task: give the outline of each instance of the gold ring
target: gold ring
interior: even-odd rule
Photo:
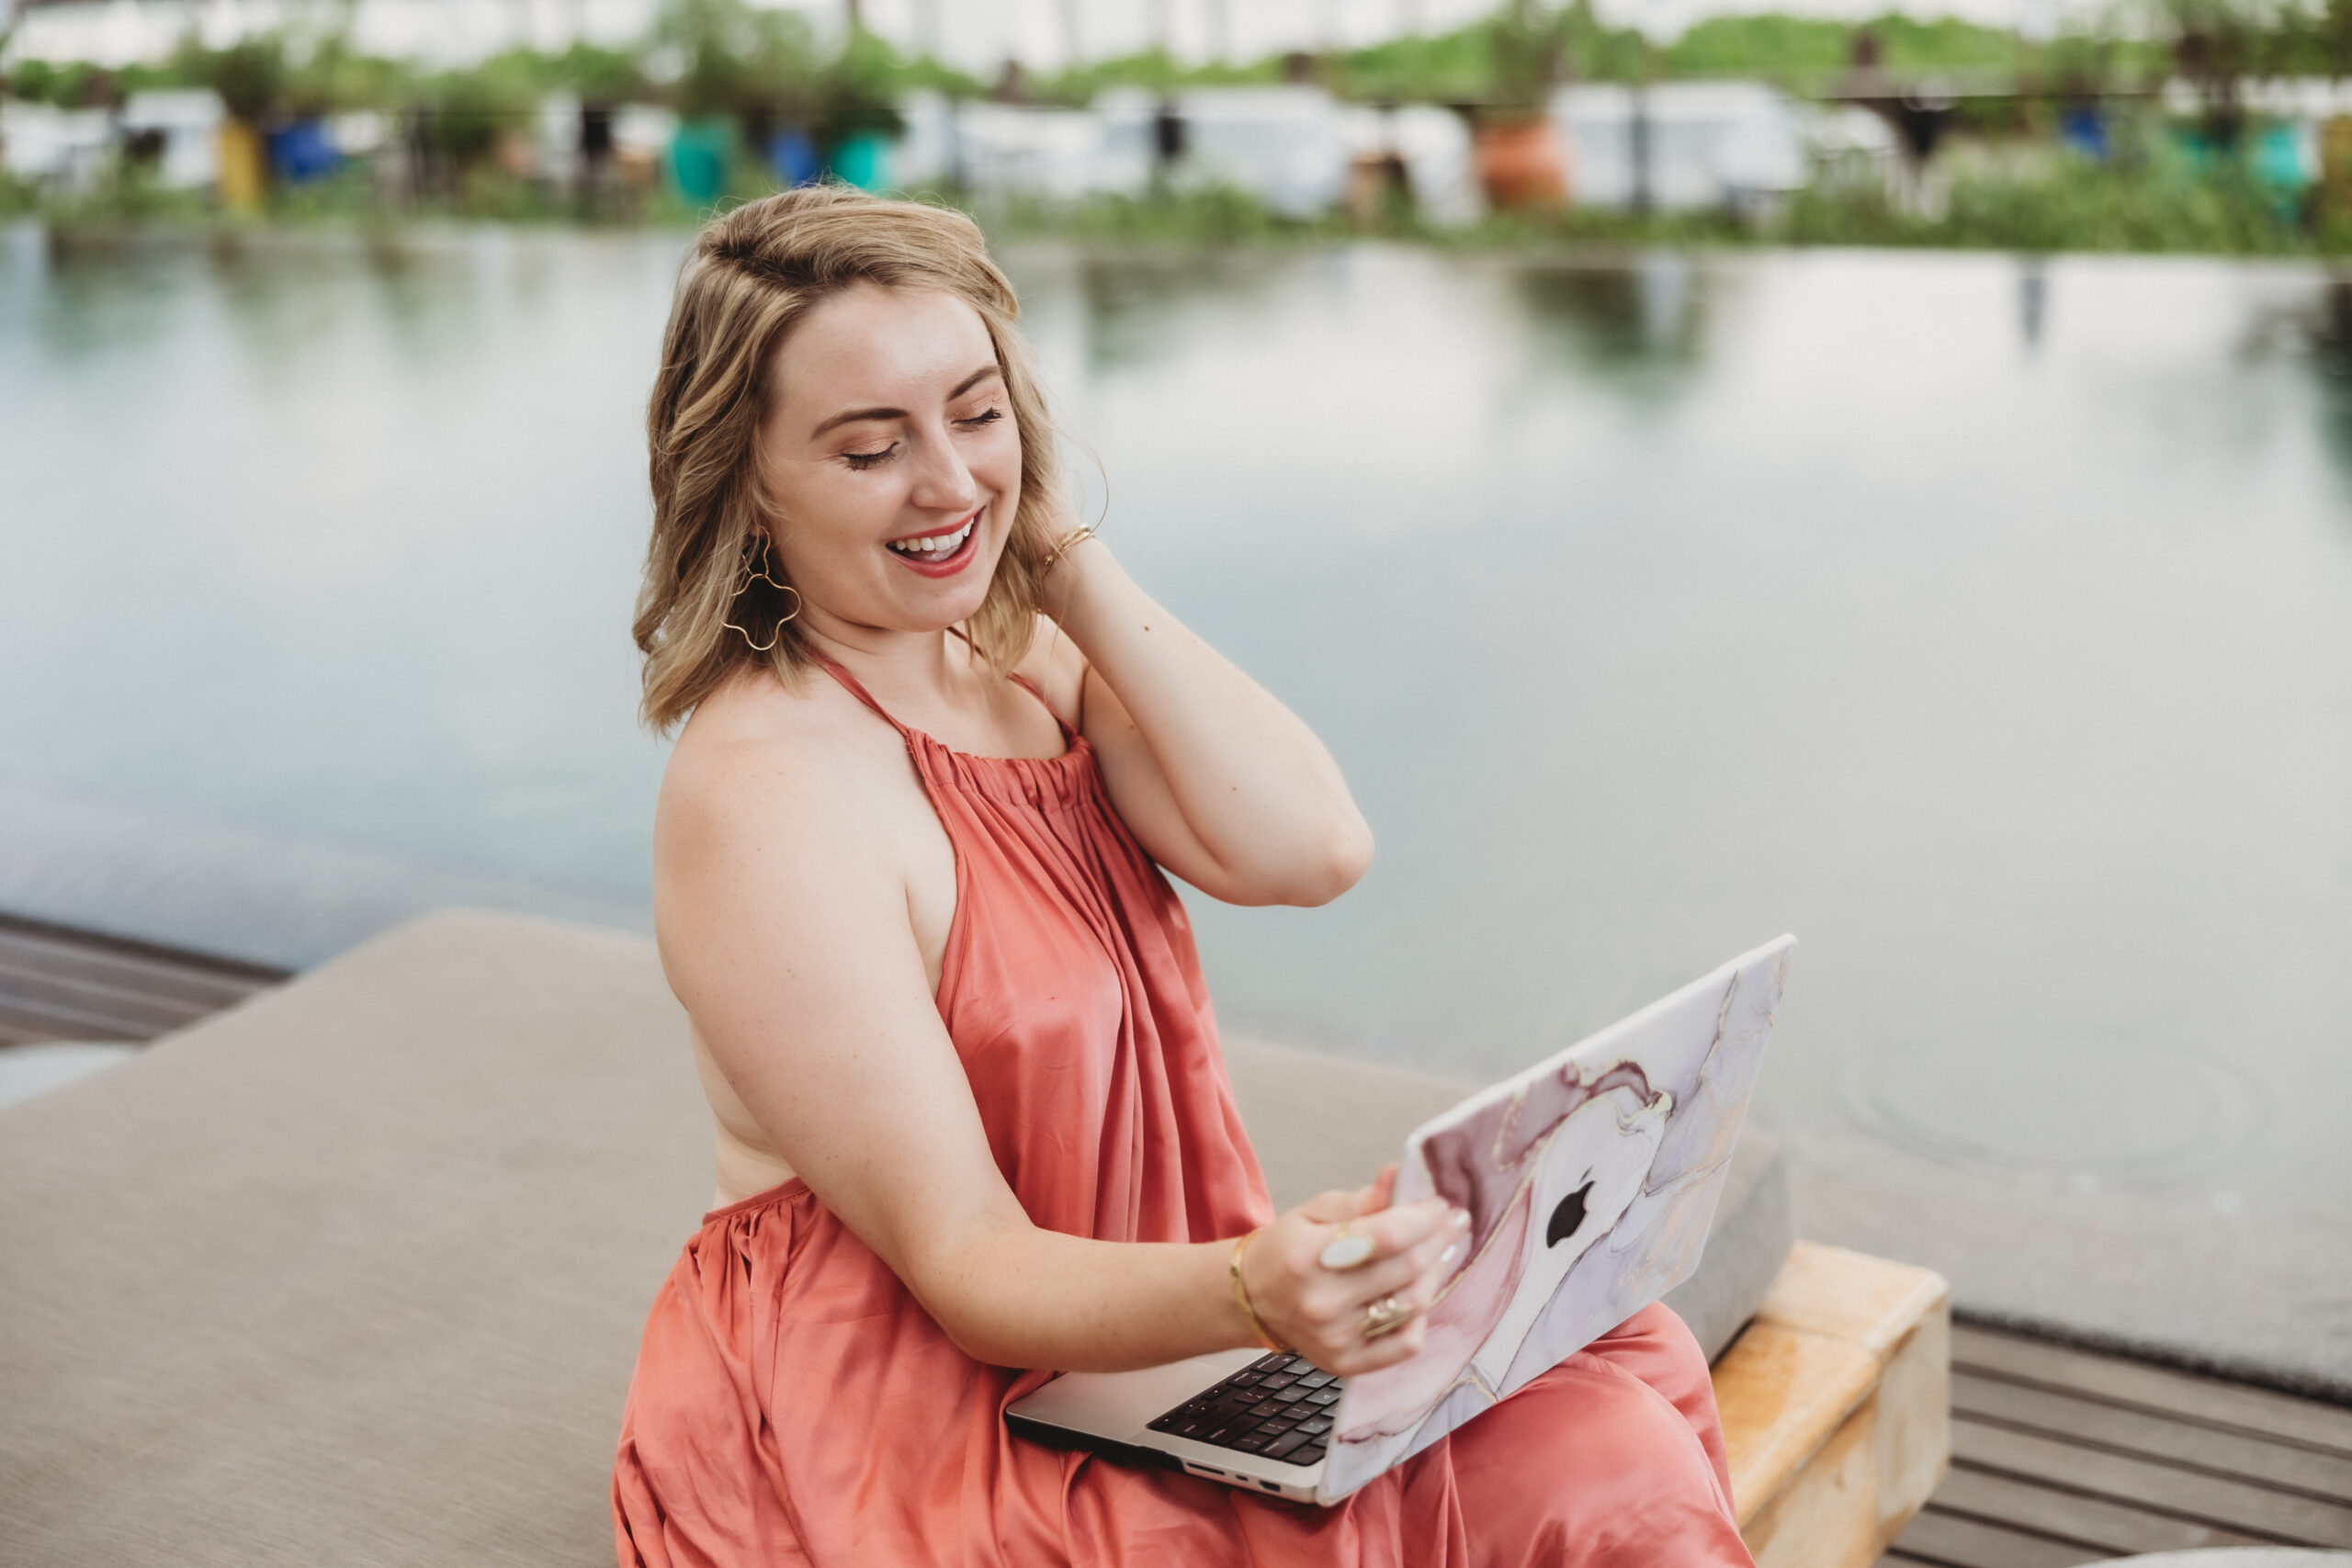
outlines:
[[[1342,1223],[1318,1255],[1318,1261],[1324,1268],[1337,1271],[1350,1270],[1370,1260],[1375,1248],[1372,1237],[1352,1231],[1350,1224]]]
[[[1367,1340],[1379,1337],[1403,1325],[1414,1314],[1392,1294],[1379,1299],[1368,1304],[1365,1313],[1365,1337]]]

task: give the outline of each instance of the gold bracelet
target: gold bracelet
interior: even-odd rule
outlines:
[[[1064,536],[1052,549],[1038,570],[1037,579],[1041,583],[1067,552],[1085,540],[1095,536],[1095,531],[1091,526],[1082,525]]]
[[[1229,1277],[1233,1296],[1257,1340],[1268,1351],[1287,1352],[1291,1349],[1269,1333],[1261,1321],[1250,1299],[1242,1270],[1247,1249],[1260,1231],[1254,1230],[1238,1238],[1231,1257]]]

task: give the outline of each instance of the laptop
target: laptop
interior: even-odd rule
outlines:
[[[1402,1205],[1436,1193],[1472,1215],[1465,1256],[1430,1309],[1424,1348],[1407,1361],[1342,1382],[1289,1353],[1238,1348],[1125,1373],[1065,1373],[1008,1408],[1005,1419],[1017,1435],[1052,1446],[1089,1450],[1115,1461],[1177,1469],[1232,1486],[1322,1506],[1335,1503],[1525,1385],[1679,1283],[1696,1269],[1777,1009],[1794,938],[1785,935],[1424,1123],[1408,1137],[1392,1201]]]

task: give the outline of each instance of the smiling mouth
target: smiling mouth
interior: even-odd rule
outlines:
[[[980,513],[977,510],[956,527],[937,534],[888,541],[887,547],[911,564],[933,568],[948,565],[967,551],[976,535]]]

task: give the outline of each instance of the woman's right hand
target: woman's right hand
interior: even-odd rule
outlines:
[[[1390,1164],[1370,1186],[1351,1191],[1329,1190],[1286,1213],[1251,1239],[1243,1259],[1242,1279],[1252,1308],[1266,1330],[1326,1371],[1345,1378],[1399,1362],[1419,1350],[1425,1333],[1424,1314],[1456,1265],[1468,1225],[1468,1215],[1434,1196],[1400,1208],[1389,1207],[1396,1169]],[[1355,1267],[1339,1270],[1323,1265],[1321,1256],[1342,1226],[1374,1243],[1370,1258]],[[1372,1304],[1391,1296],[1408,1314],[1401,1326],[1370,1336]]]

